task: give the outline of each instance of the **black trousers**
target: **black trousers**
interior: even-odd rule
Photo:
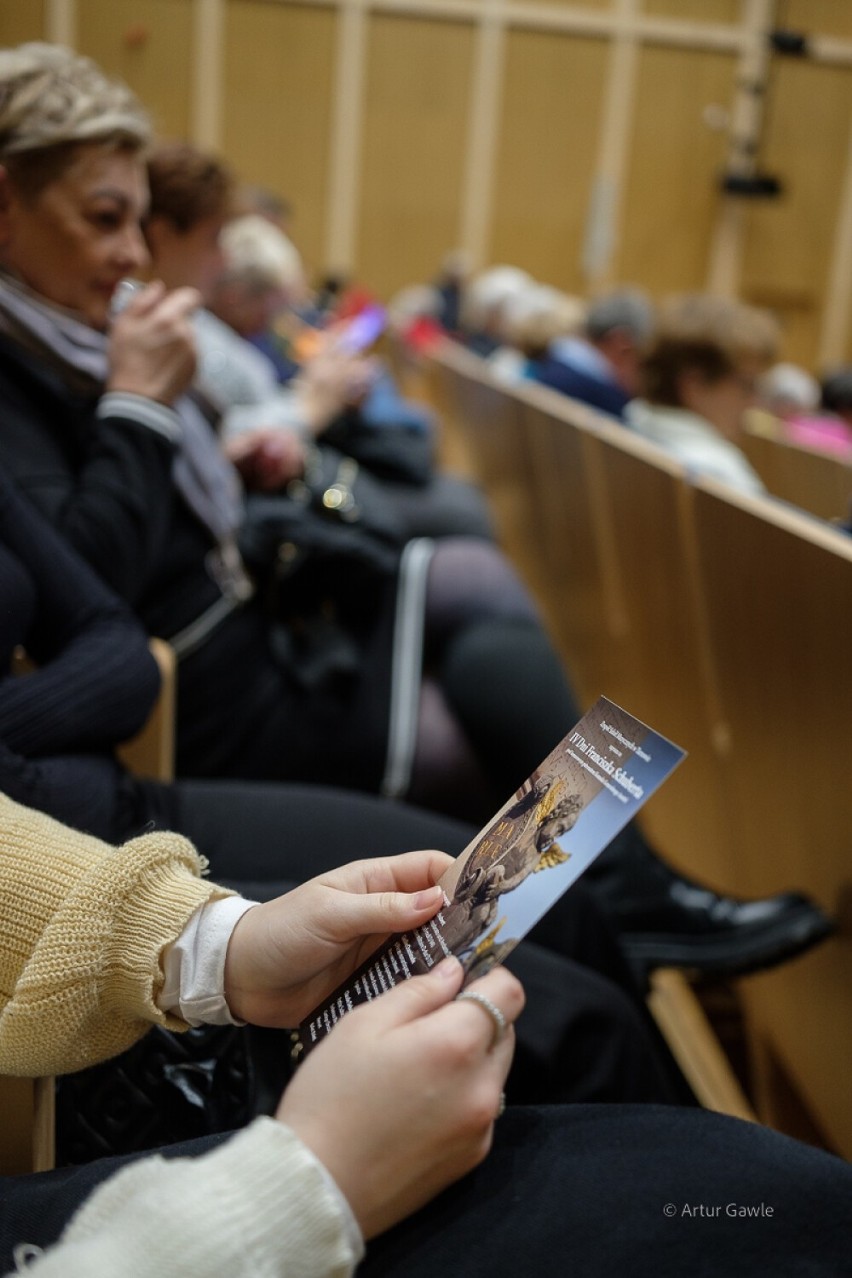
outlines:
[[[852,1167],[841,1160],[762,1127],[701,1110],[658,1106],[576,1106],[509,1109],[497,1123],[494,1149],[482,1165],[419,1212],[373,1242],[359,1271],[363,1278],[433,1278],[437,1274],[481,1278],[502,1278],[521,1273],[554,1278],[575,1274],[584,1278],[752,1278],[779,1274],[831,1278],[850,1273]],[[0,1262],[4,1273],[12,1268],[11,1249],[21,1241],[46,1246],[56,1240],[75,1209],[97,1185],[130,1160],[108,1159],[76,1168],[0,1181]],[[212,1137],[164,1150],[166,1157],[199,1155],[228,1137]],[[196,1274],[187,1256],[186,1278]]]

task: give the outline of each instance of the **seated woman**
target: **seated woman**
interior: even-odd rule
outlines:
[[[348,347],[342,336],[311,329],[297,320],[293,309],[308,295],[301,257],[282,231],[258,214],[232,218],[233,180],[223,163],[186,143],[160,143],[146,157],[151,200],[143,229],[151,254],[150,272],[172,289],[188,285],[199,289],[207,306],[194,317],[199,359],[195,386],[219,412],[218,430],[247,487],[274,492],[316,470],[331,484],[343,456],[355,458],[362,470],[354,482],[358,504],[368,510],[372,502],[402,540],[418,536],[472,535],[491,539],[493,530],[485,498],[471,483],[437,473],[434,464],[433,421],[427,411],[402,399],[382,363]],[[305,338],[301,369],[285,388],[280,386],[272,363],[247,340],[265,329],[286,310]]]
[[[285,1273],[294,1278],[401,1275],[509,1273],[680,1278],[685,1274],[768,1275],[783,1272],[830,1278],[846,1270],[852,1168],[842,1160],[755,1125],[690,1108],[580,1105],[503,1111],[502,1091],[511,1061],[523,987],[500,967],[460,994],[462,966],[451,958],[347,1015],[299,1067],[272,1117],[258,1118],[238,1136],[194,1142],[129,1166],[110,1158],[85,1167],[3,1180],[0,1198],[0,1265],[41,1278],[131,1274],[136,1278],[244,1278]],[[203,863],[186,840],[151,833],[116,851],[0,797],[0,958],[5,977],[0,1007],[0,1069],[23,1075],[74,1069],[127,1047],[154,1021],[181,1029],[192,1019],[244,1020],[281,1027],[297,1023],[369,954],[377,934],[403,929],[441,905],[434,883],[448,861],[437,851],[357,863],[306,884],[288,896],[250,909],[199,876]]]
[[[673,299],[660,310],[654,342],[641,363],[640,378],[641,397],[627,405],[625,420],[630,427],[662,447],[683,463],[690,475],[714,477],[743,493],[762,494],[765,487],[736,443],[746,409],[757,402],[758,380],[774,360],[779,335],[769,314],[732,300],[706,295],[689,295]]]
[[[400,797],[481,823],[519,785],[579,717],[558,659],[524,587],[494,545],[470,537],[408,543],[399,570],[379,579],[374,596],[351,600],[350,668],[323,665],[319,683],[308,623],[275,634],[236,549],[243,511],[240,487],[190,389],[195,364],[191,317],[200,300],[197,291],[150,284],[111,322],[111,298],[121,278],[137,273],[148,260],[140,226],[148,204],[142,149],[150,135],[147,117],[127,89],[106,79],[92,63],[60,48],[32,45],[0,52],[0,389],[3,399],[0,462],[99,575],[132,606],[148,632],[169,639],[179,659],[177,769],[182,777],[315,781]],[[653,855],[634,830],[628,855],[615,843],[600,864],[608,873],[604,899],[625,933],[650,932],[665,942],[666,961],[718,971],[743,970],[777,961],[826,934],[823,913],[797,894],[744,904],[703,891],[682,892],[680,878]],[[326,609],[306,621],[326,623]]]

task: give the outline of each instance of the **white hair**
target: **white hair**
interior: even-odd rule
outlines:
[[[300,294],[306,285],[301,255],[286,235],[260,214],[247,214],[231,221],[222,230],[220,242],[225,264],[223,280],[237,280],[262,288],[279,288],[291,294]]]
[[[487,269],[476,276],[466,287],[463,300],[463,319],[465,327],[476,330],[499,326],[501,313],[510,298],[534,286],[535,282],[528,273],[514,266],[502,265]]]
[[[506,340],[524,349],[546,349],[554,338],[577,335],[582,329],[586,314],[586,307],[583,301],[548,285],[535,284],[506,298],[503,308],[502,327]]]
[[[818,408],[820,401],[820,387],[818,381],[804,369],[793,363],[775,363],[760,380],[759,389],[761,397],[770,409],[781,413],[788,412],[812,412]]]

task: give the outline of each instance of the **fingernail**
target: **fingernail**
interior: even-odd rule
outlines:
[[[420,891],[414,896],[413,905],[415,909],[420,910],[435,905],[443,896],[442,890],[437,884],[432,887]]]
[[[456,980],[461,968],[461,963],[457,957],[451,955],[446,957],[437,964],[433,971],[446,981]]]

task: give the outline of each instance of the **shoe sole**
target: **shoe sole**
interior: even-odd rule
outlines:
[[[799,921],[798,927],[788,924],[783,937],[721,937],[688,942],[665,934],[625,933],[619,935],[619,941],[629,961],[647,971],[667,966],[693,970],[704,975],[741,976],[764,970],[798,956],[829,936],[835,930],[829,919],[819,921],[810,916]]]

